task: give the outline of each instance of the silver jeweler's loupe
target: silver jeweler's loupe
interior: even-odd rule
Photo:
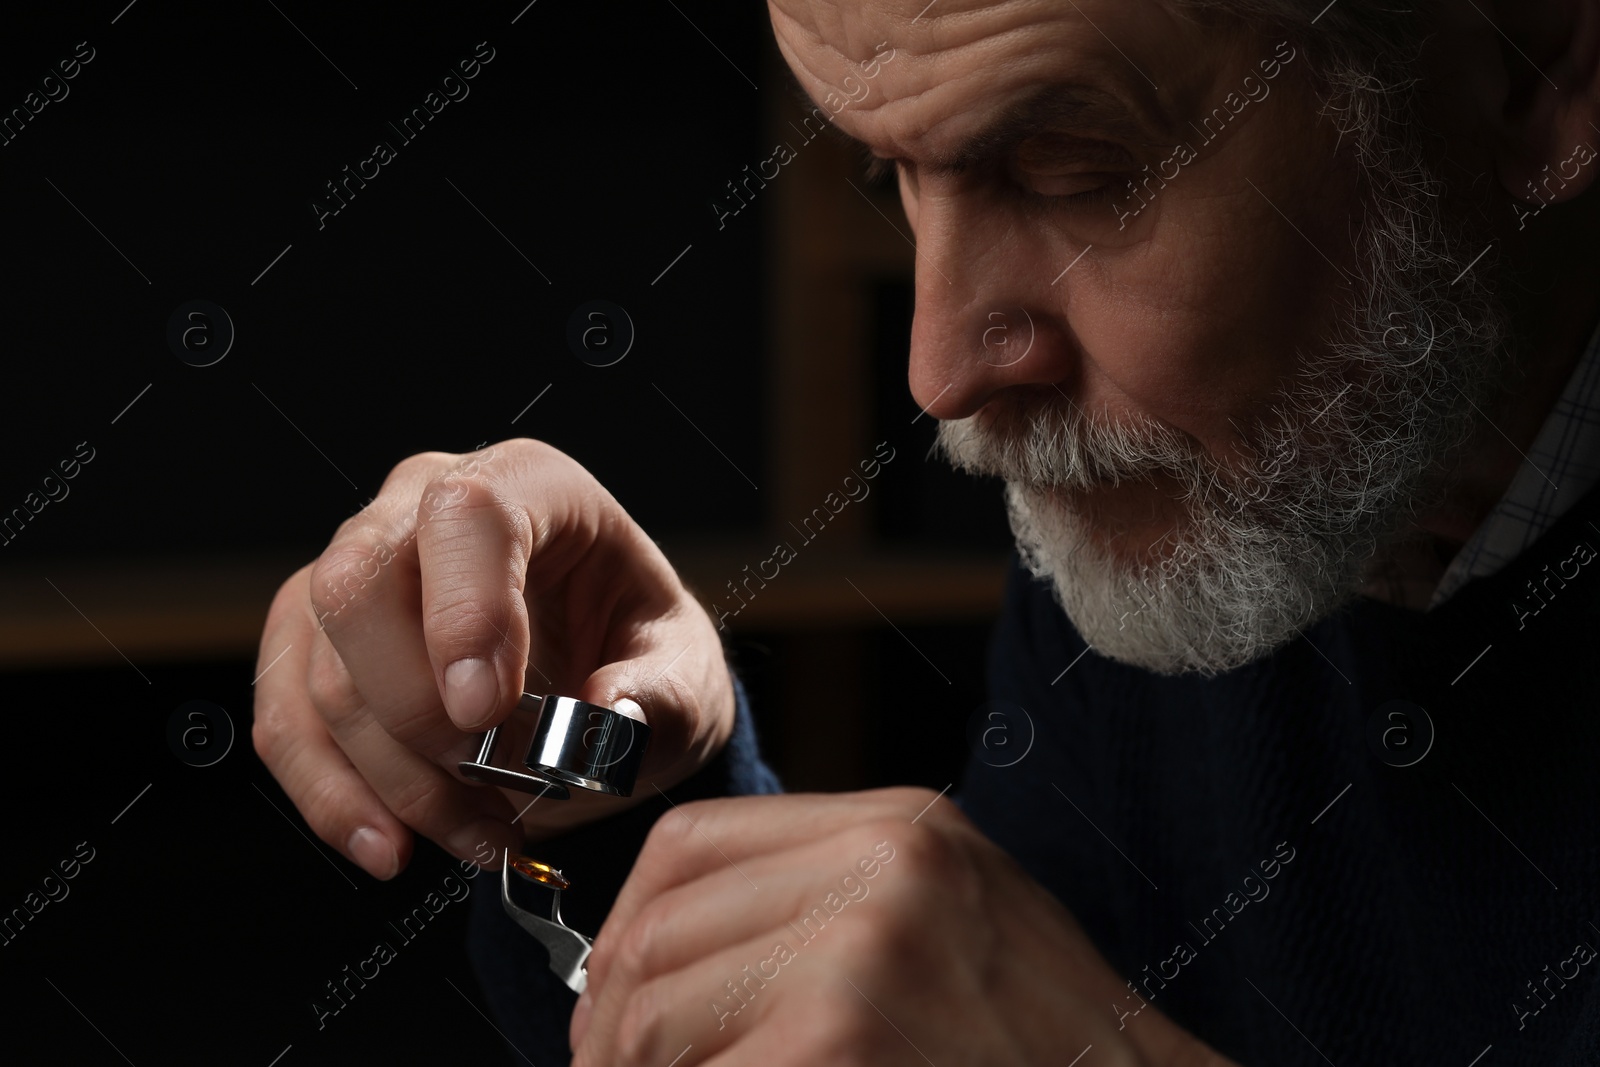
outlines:
[[[477,759],[459,763],[460,773],[469,780],[500,786],[552,799],[569,800],[571,787],[622,797],[630,796],[649,741],[650,727],[641,721],[602,706],[563,696],[541,696],[524,693],[517,705],[517,711],[536,713],[538,717],[523,762],[528,771],[499,767],[494,760],[504,723],[484,733]]]

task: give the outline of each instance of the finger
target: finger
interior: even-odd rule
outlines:
[[[588,987],[590,1020],[573,1019],[571,1034],[580,1042],[589,1024],[609,1029],[618,1026],[636,989],[661,976],[680,970],[713,953],[776,929],[783,930],[787,942],[798,947],[818,938],[847,909],[853,916],[844,925],[866,922],[864,903],[872,896],[885,867],[874,853],[873,823],[855,825],[795,848],[722,866],[689,883],[679,885],[651,899],[622,933],[613,949],[612,961],[601,973],[590,967]],[[829,933],[829,944],[840,941],[840,933]]]
[[[464,784],[431,760],[396,741],[376,720],[335,649],[326,642],[314,647],[310,669],[315,705],[331,736],[392,815],[460,859],[480,862],[490,849],[496,857],[505,848],[522,848],[523,836],[513,826],[513,808],[498,790]]]
[[[502,451],[469,474],[458,474],[430,488],[438,505],[424,510],[417,537],[426,644],[449,717],[463,729],[481,729],[504,718],[519,699],[533,644],[536,659],[551,662],[559,680],[575,665],[586,669],[647,650],[636,639],[685,599],[675,575],[655,546],[595,479],[571,458],[541,442],[521,440],[495,446]],[[529,620],[529,603],[542,604],[542,618]]]
[[[451,721],[462,731],[479,731],[503,719],[520,697],[528,664],[529,624],[523,592],[535,538],[532,519],[523,497],[502,495],[477,460],[472,472],[456,472],[428,486],[418,530],[422,630],[420,634],[435,684]]]
[[[253,712],[252,741],[257,753],[317,836],[377,879],[390,879],[410,861],[412,836],[356,770],[328,732],[310,700],[306,682],[309,661],[314,642],[322,639],[304,605],[311,566],[300,569],[281,587],[268,613],[259,650]]]
[[[673,887],[691,882],[717,867],[792,848],[853,825],[882,820],[886,828],[903,818],[907,828],[933,795],[928,789],[897,788],[845,794],[797,794],[716,799],[675,808],[658,820],[595,941],[588,967],[592,982],[611,965],[616,934],[626,929],[649,900]],[[948,804],[943,812],[937,804],[922,818],[947,817],[957,809]]]
[[[692,1067],[756,1032],[759,1021],[773,1012],[781,990],[765,988],[779,976],[775,947],[795,938],[783,928],[774,928],[702,958],[677,971],[654,978],[631,990],[628,1001],[602,1019],[597,1008],[594,1023],[581,1035],[574,1030],[574,1067],[628,1067],[674,1063],[676,1067]],[[770,980],[757,973],[764,961],[772,961],[763,973],[773,976]],[[799,963],[791,947],[787,957],[791,965]]]
[[[443,712],[439,689],[429,662],[422,630],[421,582],[416,537],[423,508],[436,505],[438,497],[427,492],[432,481],[459,465],[458,457],[443,453],[428,453],[408,458],[394,468],[373,502],[341,527],[313,569],[310,594],[317,617],[372,714],[396,741],[444,765],[459,753],[464,737]]]
[[[734,698],[731,679],[720,643],[705,617],[691,618],[686,601],[669,616],[636,628],[616,652],[617,658],[590,674],[579,690],[577,699],[613,709],[644,721],[652,729],[638,778],[653,783],[649,793],[675,785],[682,778],[672,773],[674,767],[701,765],[725,745],[732,730]]]

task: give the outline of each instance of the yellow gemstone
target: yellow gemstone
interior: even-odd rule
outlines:
[[[510,860],[511,869],[529,880],[560,890],[568,889],[570,884],[560,871],[548,865],[521,855],[513,855]]]

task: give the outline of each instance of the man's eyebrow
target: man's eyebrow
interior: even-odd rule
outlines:
[[[1171,138],[1169,133],[1163,136],[1164,127],[1152,123],[1110,92],[1081,84],[1064,82],[1045,85],[1025,99],[1005,109],[996,120],[966,140],[950,155],[919,162],[929,174],[944,176],[960,174],[976,164],[1000,157],[1031,136],[1053,132],[1101,134],[1135,146],[1165,145]],[[827,125],[832,135],[857,152],[863,160],[879,159],[869,146],[837,126],[829,119]],[[820,110],[786,65],[787,83],[796,101],[808,111]]]
[[[1032,136],[1049,133],[1098,134],[1136,146],[1164,143],[1157,128],[1117,97],[1101,89],[1074,83],[1054,83],[1044,86],[1020,102],[1005,109],[996,120],[960,144],[951,155],[929,160],[922,166],[932,174],[956,175],[979,163],[1001,157]]]

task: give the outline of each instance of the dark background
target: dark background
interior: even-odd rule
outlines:
[[[9,830],[0,912],[9,915],[83,841],[96,857],[0,951],[8,992],[7,1058],[29,1063],[162,1062],[285,1064],[505,1058],[461,948],[466,904],[453,904],[320,1031],[309,1005],[328,979],[359,960],[456,865],[429,845],[393,883],[377,884],[313,837],[249,745],[254,644],[272,589],[373,496],[396,461],[421,450],[464,451],[515,435],[539,436],[577,457],[669,552],[697,560],[703,589],[737,573],[796,509],[777,501],[788,442],[773,431],[788,393],[772,380],[773,267],[790,254],[770,216],[812,178],[802,167],[719,231],[710,202],[742,168],[771,154],[762,126],[798,109],[779,79],[763,4],[667,2],[322,7],[284,0],[227,6],[112,0],[8,18],[0,40],[0,113],[7,113],[84,40],[97,54],[0,154],[6,269],[0,513],[9,513],[85,440],[95,458],[0,551],[9,750],[2,794]],[[751,691],[767,752],[791,789],[950,784],[966,754],[964,725],[981,702],[984,625],[1008,539],[996,487],[963,481],[924,459],[935,428],[905,391],[911,251],[880,234],[904,261],[847,277],[865,310],[847,327],[859,355],[850,448],[890,439],[899,455],[832,547],[807,550],[729,644]],[[609,368],[586,365],[565,344],[569,316],[593,298],[624,306],[638,333],[628,357]],[[165,339],[172,310],[197,298],[225,307],[237,333],[226,359],[201,369],[182,362]],[[191,699],[220,705],[234,726],[233,747],[212,767],[185,766],[167,740],[168,718]],[[901,581],[915,593],[866,608],[836,590],[840,573],[868,583],[876,560],[977,559],[947,584],[934,563]],[[409,145],[388,129],[485,39],[496,56]],[[320,229],[310,203],[381,138],[398,156]],[[834,606],[802,611],[782,599],[826,586]],[[799,412],[820,437],[841,432],[826,407]],[[891,193],[872,193],[902,227]],[[832,147],[806,147],[812,169]]]

